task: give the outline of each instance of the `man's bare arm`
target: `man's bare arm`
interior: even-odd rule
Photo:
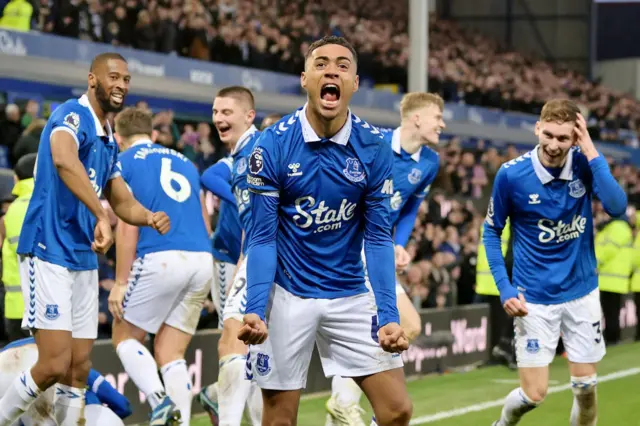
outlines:
[[[52,134],[50,140],[51,152],[53,163],[61,179],[67,188],[84,204],[97,219],[108,221],[108,216],[102,205],[85,169],[78,156],[78,146],[76,141],[72,135],[64,131],[59,131]]]

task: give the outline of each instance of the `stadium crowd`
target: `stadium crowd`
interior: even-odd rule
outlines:
[[[354,0],[347,2],[336,0],[308,1],[250,0],[82,0],[62,3],[32,0],[34,5],[31,16],[31,28],[59,35],[212,61],[295,74],[301,72],[304,54],[310,42],[326,34],[343,35],[358,49],[361,79],[371,84],[391,84],[406,87],[409,44],[407,28],[408,2],[389,2],[381,0]],[[430,89],[441,94],[445,101],[537,114],[546,99],[568,96],[584,107],[594,139],[637,145],[635,133],[640,127],[640,103],[631,96],[613,91],[568,68],[551,64],[540,59],[504,49],[499,43],[476,32],[464,30],[456,23],[431,17],[428,71]]]

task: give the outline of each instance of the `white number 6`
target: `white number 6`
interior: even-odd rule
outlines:
[[[187,178],[181,174],[171,170],[171,158],[163,158],[162,161],[160,179],[161,187],[168,196],[174,200],[181,203],[187,200],[191,194],[191,187]],[[180,188],[179,190],[175,190],[172,185],[172,181],[176,182]]]

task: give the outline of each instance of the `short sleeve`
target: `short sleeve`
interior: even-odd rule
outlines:
[[[248,164],[247,182],[251,192],[262,193],[268,192],[273,193],[278,193],[280,189],[278,164],[280,163],[278,148],[276,144],[276,137],[271,129],[269,129],[261,134],[257,141],[255,146],[249,157]]]
[[[59,131],[64,131],[71,135],[74,138],[79,150],[86,141],[86,133],[83,129],[82,117],[79,111],[74,111],[73,109],[60,107],[54,111],[50,120],[51,124],[51,135]]]

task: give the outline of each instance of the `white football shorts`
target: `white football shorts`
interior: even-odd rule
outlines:
[[[527,303],[528,315],[515,318],[515,338],[517,362],[518,367],[543,367],[549,365],[554,359],[559,338],[561,335],[569,361],[576,363],[596,363],[603,359],[606,352],[601,325],[602,318],[599,289],[595,289],[585,296],[568,302],[554,305],[546,305]]]
[[[260,345],[251,345],[247,359],[247,379],[255,379],[260,388],[272,390],[295,390],[305,388],[314,342],[318,348],[325,376],[360,377],[402,367],[403,363],[400,354],[387,353],[378,345],[378,328],[377,309],[370,292],[354,296],[335,299],[307,299],[296,296],[276,284],[273,287],[266,315],[269,335],[266,341]]]
[[[211,294],[215,309],[218,314],[219,320],[218,328],[222,328],[223,316],[224,309],[228,295],[230,286],[236,270],[236,264],[219,261],[214,259],[214,265],[215,271],[213,284],[211,290]]]
[[[247,257],[245,256],[240,265],[237,271],[227,297],[223,310],[223,321],[230,319],[236,319],[242,323],[246,308],[247,288],[246,284],[247,282],[246,276],[247,274]]]
[[[213,282],[213,258],[209,252],[163,251],[147,254],[135,260],[130,274],[127,292],[123,303],[125,320],[153,335],[165,324],[189,334],[194,334],[198,324],[202,308]]]
[[[72,338],[85,339],[97,339],[97,334],[99,305],[98,300],[98,270],[76,271],[70,270],[62,266],[50,263],[33,256],[27,256],[19,255],[19,267],[23,297],[25,301],[25,308],[21,326],[26,329],[60,330],[72,332]]]

